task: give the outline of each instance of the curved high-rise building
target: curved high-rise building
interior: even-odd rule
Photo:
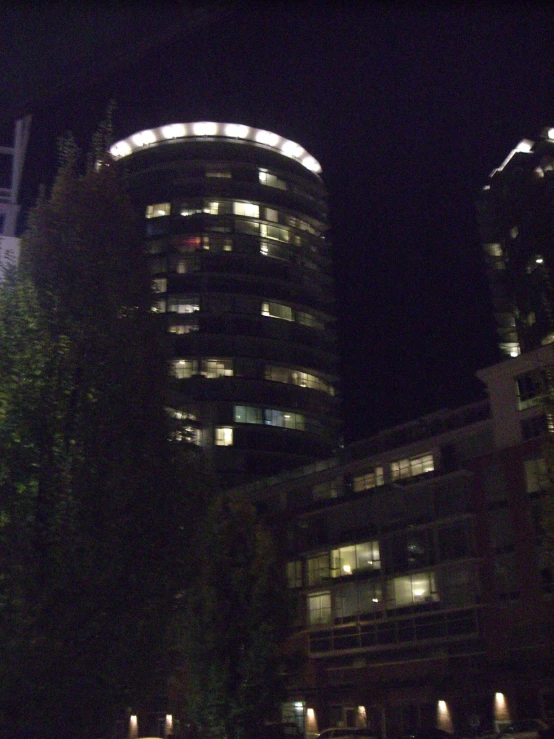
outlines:
[[[144,218],[146,246],[154,287],[159,296],[158,309],[171,337],[171,372],[175,381],[171,405],[180,417],[187,419],[192,438],[212,453],[215,465],[226,484],[232,485],[308,463],[333,453],[339,441],[339,408],[331,249],[326,234],[328,228],[326,194],[318,162],[299,145],[270,132],[236,124],[197,122],[164,126],[136,133],[112,146],[111,155],[125,162],[131,197]]]

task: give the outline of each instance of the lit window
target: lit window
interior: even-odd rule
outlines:
[[[484,245],[486,251],[490,256],[497,257],[503,257],[503,252],[501,244],[497,243],[489,243]]]
[[[170,203],[159,203],[155,204],[147,205],[146,208],[145,217],[148,219],[166,216],[170,215]]]
[[[335,614],[337,618],[348,618],[352,616],[382,610],[382,589],[379,582],[369,581],[360,581],[358,582],[346,582],[335,588],[334,592],[335,608]]]
[[[198,364],[197,360],[189,359],[178,359],[172,361],[172,367],[173,375],[178,379],[187,379],[191,377],[195,374],[197,374],[198,368]]]
[[[340,577],[352,575],[357,572],[380,569],[380,555],[378,541],[372,541],[348,546],[335,549],[331,551],[331,575],[334,577]]]
[[[167,278],[157,278],[152,281],[152,290],[157,293],[162,293],[166,292],[167,288]]]
[[[227,376],[233,376],[233,359],[203,359],[201,363],[201,368],[200,373],[207,378],[217,378]]]
[[[212,215],[218,215],[220,212],[220,206],[221,204],[217,201],[209,201],[204,204],[203,211],[204,213]]]
[[[259,218],[259,205],[251,202],[235,201],[233,204],[233,211],[235,215],[243,216],[253,218]]]
[[[226,170],[207,170],[206,173],[206,177],[213,178],[217,178],[228,179],[232,177],[231,172]]]
[[[288,368],[271,365],[266,365],[265,370],[265,379],[273,381],[296,385],[302,387],[306,387],[325,392],[334,396],[334,387],[320,378],[309,373],[304,372]]]
[[[267,316],[289,321],[293,321],[293,313],[291,307],[277,302],[262,302],[261,315]]]
[[[181,314],[186,314],[195,312],[200,310],[199,298],[186,297],[175,295],[170,295],[168,301],[168,306],[167,308],[168,312],[173,312]]]
[[[185,441],[199,445],[201,441],[201,434],[197,422],[197,417],[193,414],[184,411],[171,408],[167,408],[168,415],[172,421],[170,437],[171,441]]]
[[[236,405],[234,408],[234,420],[238,423],[242,423],[263,424],[263,412],[261,408],[249,406],[242,406]]]
[[[171,260],[171,266],[177,274],[187,274],[194,271],[198,271],[200,267],[199,259],[192,257],[180,257]]]
[[[305,417],[301,414],[283,411],[275,409],[264,409],[264,424],[285,428],[300,430],[305,430]]]
[[[288,247],[281,243],[261,240],[260,243],[260,253],[265,256],[288,261],[290,260],[290,252]]]
[[[307,562],[307,577],[308,585],[311,586],[319,584],[330,577],[329,562],[329,553],[316,554],[318,555],[308,557]]]
[[[203,212],[202,208],[193,206],[182,206],[179,211],[180,215],[184,217],[188,217],[194,215],[200,214]]]
[[[265,208],[265,216],[266,220],[271,221],[277,223],[279,219],[279,214],[277,210],[269,208]]]
[[[313,501],[319,500],[338,498],[343,493],[342,484],[342,480],[338,479],[334,479],[332,480],[328,480],[313,486],[311,490],[311,496]]]
[[[233,427],[215,427],[215,445],[222,446],[229,446],[233,445]]]
[[[432,453],[419,456],[395,461],[391,463],[391,474],[392,480],[411,478],[420,475],[434,471],[434,462]]]
[[[311,313],[300,311],[298,311],[296,315],[296,319],[298,323],[315,328],[319,330],[325,330],[325,324],[321,319],[317,318]]]
[[[155,313],[165,313],[167,306],[166,301],[167,300],[163,299],[161,300],[157,300],[152,306],[151,310]]]
[[[214,253],[220,253],[221,251],[225,251],[229,252],[233,250],[233,239],[228,237],[212,236],[203,236],[202,241],[203,250],[208,250]]]
[[[438,597],[436,590],[434,573],[430,572],[422,572],[404,576],[398,577],[388,581],[387,586],[387,598],[390,607],[400,607],[428,602],[437,601]]]
[[[260,183],[270,187],[274,187],[279,189],[286,190],[288,185],[282,180],[275,175],[271,173],[266,169],[259,169],[259,179]]]
[[[287,577],[287,583],[289,588],[297,588],[302,587],[302,560],[293,560],[287,562],[287,567],[286,571]]]
[[[280,226],[275,226],[270,224],[262,223],[259,226],[261,236],[266,238],[273,239],[286,242],[290,242],[290,234],[288,228]]]
[[[331,597],[330,592],[322,592],[318,593],[310,594],[307,599],[308,621],[309,625],[313,625],[329,623],[331,620]]]
[[[365,490],[369,490],[384,484],[384,469],[382,466],[378,466],[362,475],[355,476],[353,480],[353,492],[360,492]]]
[[[171,323],[168,328],[169,332],[181,335],[186,334],[197,331],[199,327],[197,322],[188,322],[186,323]]]
[[[242,233],[250,235],[259,235],[260,229],[260,224],[258,221],[244,220],[238,220],[235,224],[235,232]]]
[[[195,252],[202,249],[202,240],[200,236],[196,235],[179,235],[171,238],[171,244],[175,249],[181,253],[188,253]]]

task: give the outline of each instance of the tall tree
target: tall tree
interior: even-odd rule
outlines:
[[[197,537],[195,549],[195,576],[187,592],[180,633],[188,714],[208,737],[236,739],[259,737],[265,717],[278,705],[283,696],[279,673],[280,651],[290,624],[290,605],[281,561],[269,531],[258,518],[254,507],[241,497],[230,493],[222,493],[212,504]]]
[[[107,732],[118,709],[147,704],[160,688],[153,679],[158,676],[174,597],[187,577],[187,545],[207,487],[200,462],[180,444],[171,443],[166,412],[166,361],[151,306],[149,280],[138,225],[118,173],[106,158],[93,157],[82,173],[77,149],[69,138],[62,148],[62,162],[50,194],[40,196],[23,239],[19,275],[5,280],[0,289],[0,552],[5,566],[0,577],[0,724],[49,737],[92,737]]]

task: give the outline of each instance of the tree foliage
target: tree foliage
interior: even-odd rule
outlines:
[[[151,307],[149,281],[138,226],[119,176],[106,158],[98,167],[95,160],[81,173],[77,148],[69,138],[63,143],[60,168],[50,194],[40,196],[22,241],[20,270],[0,284],[0,555],[3,564],[0,580],[0,731],[17,729],[45,737],[93,737],[107,733],[117,710],[154,701],[163,687],[162,657],[166,644],[166,629],[175,594],[187,578],[187,545],[209,485],[196,455],[170,442],[166,411],[166,359]]]
[[[237,495],[223,493],[212,503],[195,543],[195,577],[186,595],[180,634],[180,643],[184,667],[184,690],[189,715],[206,736],[236,738],[259,737],[264,719],[283,697],[281,679],[279,675],[280,651],[290,623],[290,607],[282,564],[269,531],[257,517],[254,507]]]

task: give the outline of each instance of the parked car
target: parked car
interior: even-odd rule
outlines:
[[[359,728],[335,727],[334,728],[330,728],[323,731],[318,735],[318,739],[377,739],[374,734],[369,729]]]
[[[430,727],[426,728],[421,728],[409,733],[402,738],[404,739],[457,739],[456,735],[435,727]]]
[[[541,737],[546,737],[550,727],[542,719],[523,719],[525,720],[515,721],[505,728],[497,735],[497,739],[541,739]]]

